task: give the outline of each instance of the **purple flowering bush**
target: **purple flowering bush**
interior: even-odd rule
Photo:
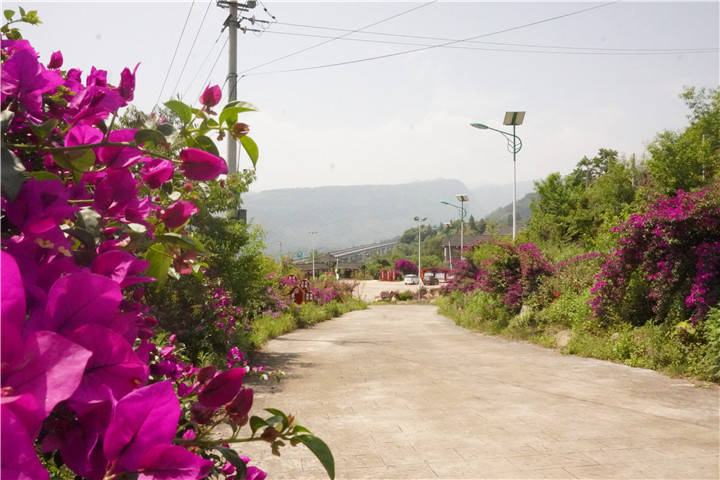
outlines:
[[[229,447],[235,443],[266,440],[275,452],[286,443],[307,445],[318,457],[332,478],[333,459],[326,445],[280,410],[269,409],[270,418],[249,417],[253,392],[242,384],[247,369],[235,355],[229,369],[201,368],[183,360],[176,336],[159,333],[144,292],[165,281],[174,260],[191,251],[203,254],[204,248],[184,228],[197,207],[166,188],[173,177],[203,182],[228,172],[224,160],[217,155],[215,144],[204,135],[211,130],[233,133],[238,113],[250,109],[240,101],[226,106],[215,121],[209,107],[196,109],[175,100],[165,103],[183,122],[182,130],[156,120],[142,129],[113,129],[119,109],[132,102],[137,68],[122,70],[118,86],[108,82],[106,71],[94,68],[86,75],[74,68],[62,70],[62,55],[57,51],[46,64],[16,29],[4,25],[2,44],[2,348],[2,477],[7,478],[50,478],[46,466],[63,466],[80,478],[199,479],[207,476],[261,479],[266,475]],[[240,140],[254,161],[258,151],[248,136]],[[231,433],[219,439],[213,431],[222,422],[230,427]],[[36,20],[36,13],[21,10],[22,21]],[[169,144],[181,142],[179,155],[174,155]],[[15,13],[5,11],[10,24]],[[216,98],[211,91],[204,98]]]
[[[508,311],[517,313],[525,300],[538,289],[543,277],[550,275],[553,271],[553,266],[533,243],[515,244],[497,240],[479,242],[468,248],[465,255],[466,260],[457,262],[453,280],[442,290],[446,293],[457,290],[467,293],[480,290],[491,294],[504,304]]]
[[[417,265],[406,259],[402,258],[395,261],[395,269],[405,274],[418,274],[418,269]]]
[[[720,294],[720,181],[703,190],[695,192],[678,191],[675,196],[658,200],[647,208],[645,212],[633,214],[623,223],[613,229],[619,234],[618,247],[612,251],[602,268],[591,291],[593,295],[592,306],[595,315],[608,320],[630,318],[634,324],[643,324],[648,321],[662,322],[668,319],[677,322],[689,319],[693,326],[702,321],[710,308],[717,305]]]

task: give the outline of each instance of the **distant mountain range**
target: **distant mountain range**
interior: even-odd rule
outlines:
[[[468,213],[479,219],[512,201],[512,185],[489,185],[469,189],[459,180],[439,179],[435,180],[396,185],[328,186],[321,187],[271,190],[247,193],[243,197],[249,223],[260,224],[266,232],[266,251],[269,255],[307,253],[313,246],[320,251],[328,251],[377,242],[398,236],[404,231],[415,226],[414,216],[427,217],[429,224],[436,225],[458,218],[458,210],[439,202],[444,201],[457,204],[456,194],[467,193],[470,199],[466,206]],[[518,187],[518,198],[533,190],[533,182],[519,182]],[[308,232],[318,232],[314,236]]]

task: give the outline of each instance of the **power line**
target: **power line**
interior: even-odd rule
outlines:
[[[528,44],[520,43],[496,42],[473,40],[465,42],[487,45],[540,48],[571,50],[575,50],[631,52],[673,52],[680,53],[699,50],[718,50],[714,47],[690,48],[621,48],[599,47],[584,47],[561,45]],[[450,38],[425,36],[408,34],[389,33],[365,30],[359,33],[363,35],[369,35],[415,39],[437,41],[443,42],[457,40]],[[300,24],[284,22],[276,22],[277,25],[322,30],[348,32],[353,32],[353,30],[334,27]],[[316,36],[306,34],[297,33],[297,35],[308,36]],[[328,36],[317,36],[319,38],[332,38]],[[291,34],[287,32],[272,32],[275,33],[283,33],[289,35]],[[404,44],[399,42],[398,43],[388,42],[388,44]],[[344,40],[362,40],[353,38]],[[376,41],[372,43],[385,43]]]
[[[211,59],[211,54],[218,42],[221,37],[223,32],[221,31],[213,44],[208,52],[204,57],[203,61],[196,71],[183,94],[184,97],[187,97],[188,94],[197,77],[207,62],[210,57]]]
[[[198,29],[193,39],[190,49],[187,54],[180,73],[176,83],[173,89],[173,93],[177,92],[179,85],[184,73],[191,55],[195,46],[196,42],[201,31],[208,13],[209,9],[212,3],[208,1],[208,5],[205,11]]]
[[[282,70],[262,72],[249,75],[255,75],[281,73],[286,73],[340,66],[393,57],[460,43],[466,42],[480,38],[491,36],[545,23],[605,7],[619,2],[619,0],[613,1],[563,14],[517,26],[511,27],[496,31],[469,37],[464,39],[455,40],[435,45],[425,46],[418,48],[376,56],[338,62],[330,64],[321,65]]]
[[[433,47],[487,51],[521,53],[556,54],[585,55],[655,55],[670,54],[715,53],[720,49],[716,48],[672,49],[655,49],[651,50],[639,49],[610,49],[596,48],[548,46],[524,44],[509,44],[497,42],[472,42],[490,45],[500,45],[523,46],[537,49],[542,48],[567,49],[569,50],[533,50],[479,47],[456,45],[432,45],[417,43],[354,38],[344,38],[340,40],[376,44]],[[331,36],[294,32],[286,32],[273,30],[265,32],[270,34],[316,38],[336,38]]]
[[[201,96],[205,88],[208,84],[214,70],[220,58],[226,47],[228,42],[228,38],[226,37],[225,41],[218,54],[215,61],[212,66],[208,75],[205,81],[201,86],[201,91],[197,94],[199,98]]]
[[[195,0],[193,0],[191,4],[182,29],[181,34],[176,45],[169,67],[162,85],[161,90],[155,103],[155,106],[157,106],[161,98],[173,64],[186,28],[190,17],[190,15],[194,6]]]
[[[439,0],[431,0],[431,1],[404,11],[381,20],[351,31],[343,35],[338,36],[296,51],[290,53],[261,64],[256,65],[242,72],[240,76],[243,76],[249,72],[276,62],[324,45],[336,40],[341,39],[365,29],[383,23],[427,6],[437,2]]]

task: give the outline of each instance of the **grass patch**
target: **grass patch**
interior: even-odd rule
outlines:
[[[256,349],[261,347],[270,340],[274,338],[299,328],[307,328],[315,324],[344,314],[356,310],[366,309],[367,305],[364,301],[352,298],[342,302],[334,300],[322,306],[312,303],[306,303],[297,308],[291,307],[283,313],[278,315],[262,315],[253,320],[253,331],[250,336],[252,347]]]
[[[654,369],[675,376],[690,376],[709,381],[720,383],[720,308],[712,309],[706,320],[696,328],[689,325],[654,324],[650,323],[640,326],[633,326],[628,323],[605,325],[593,318],[587,304],[589,289],[579,292],[567,292],[543,309],[523,308],[520,313],[514,316],[488,293],[476,291],[466,295],[456,292],[436,300],[440,313],[450,318],[458,325],[468,329],[530,342],[551,348],[556,348],[560,332],[569,337],[565,346],[560,349],[562,353],[613,361],[635,367]]]

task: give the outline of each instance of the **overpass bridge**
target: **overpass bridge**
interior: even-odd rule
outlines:
[[[386,241],[372,244],[357,246],[316,255],[315,260],[315,268],[316,272],[340,270],[357,270],[361,268],[366,261],[374,255],[390,252],[397,244],[398,240],[394,240]],[[312,271],[312,258],[304,258],[293,262],[295,266],[304,271]]]

